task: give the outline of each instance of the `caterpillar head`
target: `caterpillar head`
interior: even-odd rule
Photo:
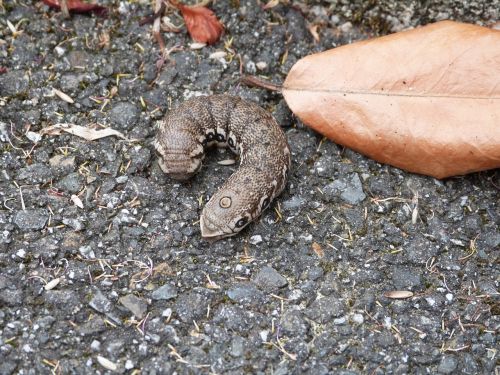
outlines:
[[[267,189],[263,190],[257,186],[243,180],[248,179],[248,177],[243,177],[238,172],[230,177],[220,190],[216,192],[205,206],[200,217],[200,225],[202,237],[210,241],[214,241],[237,234],[239,232],[260,215],[263,210],[269,205],[272,192]]]

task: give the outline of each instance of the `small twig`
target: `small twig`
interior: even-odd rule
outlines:
[[[240,78],[240,82],[252,87],[257,87],[262,88],[280,93],[282,92],[282,85],[272,83],[264,80],[255,76],[246,75]]]
[[[164,11],[165,5],[162,0],[155,0],[155,18],[154,18],[152,31],[153,35],[159,46],[163,57],[164,55],[165,57],[165,44],[163,39],[160,33],[161,22],[162,6]]]

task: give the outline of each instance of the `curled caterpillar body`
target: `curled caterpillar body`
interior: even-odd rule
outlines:
[[[283,131],[270,114],[257,105],[229,95],[214,95],[190,99],[169,113],[160,121],[155,143],[155,147],[159,155],[159,165],[164,172],[174,179],[183,180],[190,178],[200,169],[206,148],[215,145],[219,147],[227,147],[232,151],[240,155],[240,165],[238,169],[211,198],[205,206],[200,217],[201,237],[214,240],[234,235],[259,216],[283,190],[285,186],[290,166],[290,149]]]

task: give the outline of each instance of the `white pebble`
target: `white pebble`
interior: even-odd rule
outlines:
[[[62,57],[66,52],[67,51],[63,48],[59,46],[56,46],[54,49],[58,57]]]
[[[341,325],[345,324],[346,320],[346,316],[334,319],[333,323],[337,325]]]
[[[162,317],[171,317],[172,313],[172,309],[170,308],[165,309],[162,313]]]
[[[453,299],[453,294],[449,293],[448,292],[445,296],[448,301],[451,302]]]
[[[134,363],[129,359],[128,359],[125,364],[125,368],[126,370],[130,370],[134,368]]]
[[[93,351],[97,351],[100,350],[101,345],[100,341],[96,340],[93,340],[90,346]]]
[[[268,64],[267,63],[263,61],[260,61],[256,63],[256,65],[257,69],[261,70],[265,70],[268,66]]]
[[[26,136],[30,141],[34,143],[38,143],[42,138],[42,136],[41,135],[37,133],[32,131],[28,131],[26,134]]]
[[[260,335],[261,339],[263,342],[267,342],[268,338],[269,331],[268,330],[265,330],[261,331],[259,335]]]
[[[353,314],[352,318],[353,322],[360,324],[362,324],[364,322],[364,318],[362,314],[361,314],[355,313],[357,314]]]
[[[250,238],[250,243],[254,245],[256,245],[262,242],[262,238],[261,235],[255,235]]]

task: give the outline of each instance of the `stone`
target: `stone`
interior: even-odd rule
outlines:
[[[22,304],[23,300],[23,295],[22,290],[18,288],[12,280],[6,276],[0,274],[0,305],[14,306],[18,306]]]
[[[127,294],[129,295],[124,296],[119,299],[119,302],[130,311],[134,314],[134,316],[140,319],[144,317],[147,310],[147,303],[142,299],[132,294]]]
[[[319,323],[326,323],[334,319],[339,317],[344,314],[345,309],[344,305],[337,297],[329,296],[330,297],[317,298],[309,307],[304,313],[311,319]]]
[[[403,290],[415,288],[422,284],[421,269],[404,266],[395,266],[392,270],[392,278],[393,286],[398,290]]]
[[[192,320],[196,320],[205,315],[206,314],[208,303],[209,305],[209,300],[206,296],[195,292],[183,294],[178,297],[176,302],[174,311],[176,312],[180,319],[182,321],[186,323],[192,323]]]
[[[274,269],[268,266],[264,266],[255,276],[252,281],[257,285],[260,289],[268,291],[274,291],[280,288],[282,288],[288,285],[288,281]]]
[[[154,291],[152,292],[151,297],[155,300],[166,300],[173,299],[177,297],[177,289],[173,286],[169,284],[165,284]]]
[[[39,163],[35,163],[20,169],[17,178],[32,184],[46,183],[50,181],[52,177],[52,172],[45,164]]]
[[[443,355],[439,364],[437,371],[442,374],[449,374],[454,373],[457,367],[458,363],[458,362],[457,358],[453,355]]]
[[[45,209],[32,209],[26,210],[17,211],[15,215],[13,220],[16,225],[22,230],[40,230],[44,228],[47,223],[49,216]]]
[[[325,186],[323,190],[324,194],[331,200],[333,200],[340,195],[340,198],[348,204],[355,205],[363,201],[366,197],[358,174],[354,173],[350,175],[349,179],[340,179],[333,182]]]
[[[263,296],[262,292],[257,289],[254,284],[246,282],[248,283],[239,283],[230,288],[226,293],[229,298],[234,301],[241,304],[246,305],[255,305],[261,303],[264,296]]]
[[[101,317],[97,316],[96,316],[82,324],[77,327],[77,332],[81,334],[82,336],[86,336],[95,334],[103,332],[106,330],[106,325],[104,321]],[[99,345],[100,347],[100,342]]]
[[[67,192],[73,194],[77,193],[82,190],[84,183],[84,176],[77,172],[73,172],[66,176],[56,184],[57,188]]]
[[[13,70],[1,75],[0,76],[0,90],[1,96],[7,96],[20,95],[24,93],[28,90],[29,86],[29,79],[27,75],[23,71],[19,70]]]
[[[118,129],[123,130],[129,130],[133,128],[136,124],[139,118],[140,114],[139,110],[134,104],[127,102],[122,102],[115,104],[109,113],[109,119]]]
[[[104,314],[112,311],[113,307],[113,304],[109,300],[98,288],[94,288],[93,291],[93,295],[91,301],[89,302],[89,306],[95,310],[99,312]]]

